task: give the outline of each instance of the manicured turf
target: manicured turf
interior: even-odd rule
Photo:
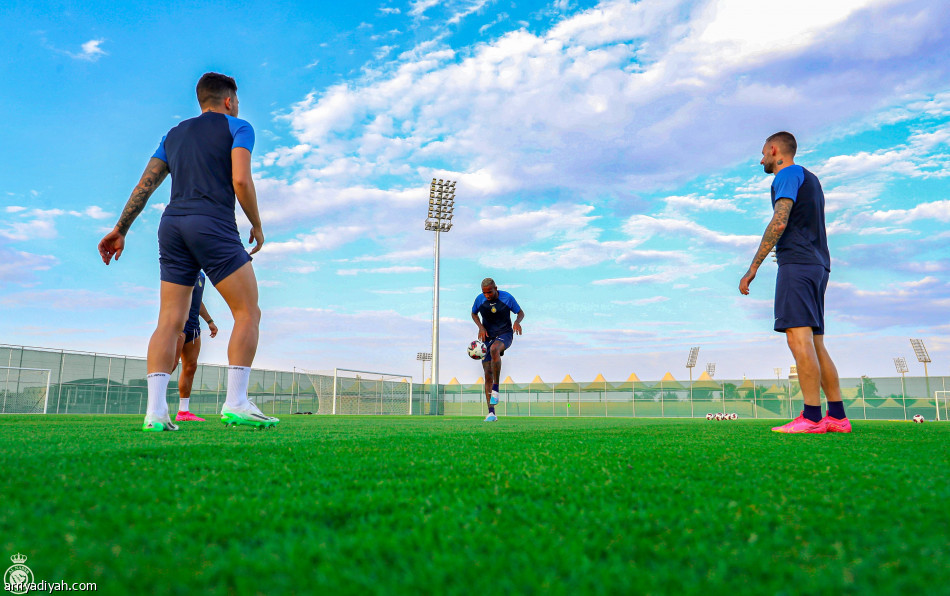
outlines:
[[[855,421],[853,435],[780,435],[768,432],[771,422],[505,418],[491,425],[479,419],[287,416],[276,430],[226,429],[219,422],[185,423],[179,433],[142,433],[138,416],[0,416],[0,461],[4,474],[0,515],[0,544],[4,558],[22,551],[37,581],[96,581],[101,593],[444,593],[467,594],[578,593],[931,594],[950,591],[950,425]]]

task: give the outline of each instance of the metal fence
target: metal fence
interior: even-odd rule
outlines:
[[[618,382],[501,384],[498,414],[502,416],[583,417],[700,417],[717,412],[737,413],[740,417],[775,419],[794,417],[803,407],[799,384],[783,379],[769,380],[761,379],[695,381]],[[18,346],[0,345],[0,367],[50,370],[46,412],[52,414],[144,414],[147,400],[146,363],[143,358]],[[931,377],[881,377],[841,378],[841,387],[847,414],[852,419],[909,419],[919,413],[929,420],[936,418],[936,391],[948,391],[948,376]],[[320,386],[332,386],[332,377],[315,380],[297,370],[285,371],[253,369],[249,384],[248,395],[266,414],[285,415],[297,412],[319,412],[321,400],[332,399]],[[429,385],[413,385],[411,414],[484,415],[488,412],[482,384],[441,384],[437,397],[430,396]],[[218,413],[226,395],[227,366],[200,364],[194,380],[190,410],[200,415]],[[167,395],[171,411],[177,410],[179,368],[172,376]],[[947,399],[939,402],[942,420],[950,418]],[[376,398],[367,392],[365,398],[369,407]],[[0,385],[0,393],[18,390]]]
[[[50,370],[46,409],[48,414],[144,414],[147,402],[146,360],[140,358],[117,355],[60,350],[0,344],[0,367]],[[268,415],[285,415],[300,412],[318,412],[321,401],[332,401],[332,394],[327,395],[322,387],[333,386],[333,377],[307,375],[297,371],[264,370],[254,368],[251,373],[247,395]],[[228,367],[223,365],[199,364],[193,383],[189,410],[200,415],[212,415],[219,413],[226,396]],[[365,405],[363,413],[372,413],[374,403],[389,396],[373,396],[375,386],[363,382],[359,401]],[[172,412],[177,412],[179,368],[172,374],[166,397]],[[4,404],[3,395],[19,393],[20,388],[0,377],[0,404]],[[423,405],[417,398],[412,405],[412,413],[422,413]]]

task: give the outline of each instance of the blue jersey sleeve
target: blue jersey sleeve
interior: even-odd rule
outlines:
[[[480,307],[485,301],[484,296],[480,294],[476,299],[473,305],[472,310],[472,314],[477,314]]]
[[[503,303],[506,304],[511,311],[516,314],[520,313],[521,309],[514,297],[510,293],[504,292],[506,293],[501,293],[500,297]]]
[[[166,136],[163,136],[159,145],[152,157],[160,159],[167,164],[168,160],[167,155],[165,149],[165,142]]]
[[[227,115],[230,130],[233,138],[232,149],[239,147],[246,148],[249,152],[253,152],[255,136],[252,126],[247,121]]]
[[[802,167],[793,165],[785,168],[776,174],[773,184],[774,196],[776,201],[782,198],[787,198],[796,201],[798,197],[798,192],[804,181],[804,172]]]

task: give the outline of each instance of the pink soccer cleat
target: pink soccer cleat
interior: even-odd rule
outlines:
[[[784,425],[771,428],[773,432],[794,434],[801,433],[814,433],[812,434],[827,433],[827,428],[824,419],[816,423],[811,421],[804,417],[804,411],[796,419]]]
[[[848,433],[852,432],[852,427],[848,418],[838,419],[827,415],[820,421],[826,425],[826,432],[833,432]]]
[[[189,411],[179,411],[176,417],[175,421],[205,421],[205,419],[199,417],[193,414]]]

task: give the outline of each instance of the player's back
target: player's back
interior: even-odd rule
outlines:
[[[245,146],[250,150],[253,145],[253,130],[246,121],[227,115],[209,111],[182,122],[167,133],[155,155],[167,163],[172,179],[171,198],[163,214],[171,216],[198,214],[210,216],[230,221],[234,221],[235,199],[232,175],[231,150],[236,146]],[[247,140],[248,135],[250,139],[249,147]]]

